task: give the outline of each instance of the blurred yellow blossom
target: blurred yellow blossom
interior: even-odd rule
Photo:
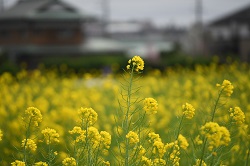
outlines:
[[[143,109],[145,110],[146,114],[156,114],[158,109],[158,104],[156,100],[152,98],[145,98],[143,102],[144,106]]]
[[[71,130],[68,132],[72,135],[76,135],[75,140],[77,142],[85,142],[86,135],[86,131],[81,129],[81,127],[77,126],[76,126]]]
[[[37,147],[36,142],[35,144],[34,140],[30,139],[26,139],[22,140],[22,142],[21,147],[25,147],[23,148],[28,149],[34,152],[35,150],[36,152]]]
[[[49,165],[45,162],[43,162],[39,161],[41,162],[36,162],[34,166],[47,166]]]
[[[42,120],[42,116],[40,110],[34,107],[28,107],[25,111],[25,116],[23,118],[24,122],[25,122],[31,125],[32,123],[34,126],[38,126],[38,125]]]
[[[16,162],[12,162],[11,165],[12,166],[26,166],[25,162],[17,160],[14,161]]]
[[[103,164],[106,166],[110,166],[110,162],[108,161],[103,161]]]
[[[195,138],[194,142],[198,145],[200,145],[204,142],[200,139],[200,135],[199,135],[196,137]]]
[[[133,67],[135,71],[138,72],[141,70],[141,72],[144,68],[144,63],[143,59],[139,56],[134,56],[133,58],[128,61],[127,69],[130,70],[131,70]]]
[[[153,160],[153,166],[166,166],[166,161],[165,160],[160,158],[157,158]]]
[[[55,129],[47,128],[41,131],[43,132],[41,132],[43,135],[46,142],[46,144],[50,144],[54,142],[56,143],[60,142],[59,141],[58,137],[59,139],[59,134],[57,133]]]
[[[83,123],[87,125],[93,125],[97,120],[98,114],[91,108],[83,108],[81,107],[78,111],[78,113]]]
[[[234,107],[236,108],[231,108],[229,109],[230,117],[232,118],[233,122],[234,122],[238,125],[240,125],[244,123],[245,121],[245,115],[243,111],[242,111],[240,107]]]
[[[2,140],[2,136],[3,136],[2,130],[0,130],[0,142]]]
[[[72,157],[68,157],[66,158],[62,161],[62,165],[65,166],[76,166],[77,164],[76,165],[76,160]]]
[[[152,150],[153,154],[154,154],[160,157],[161,159],[163,157],[166,151],[165,146],[161,141],[155,141],[153,145],[153,152]]]
[[[234,87],[230,81],[228,80],[224,80],[222,84],[216,84],[217,87],[220,87],[222,94],[224,94],[229,97],[230,96],[232,95]]]
[[[183,115],[188,119],[192,119],[195,114],[195,110],[193,106],[191,104],[187,103],[183,104],[182,107]]]
[[[129,144],[133,145],[134,144],[138,143],[139,141],[139,139],[138,134],[132,131],[128,131],[130,132],[126,135],[126,137],[129,141]]]
[[[202,163],[200,159],[196,159],[196,161],[195,165],[192,166],[207,166],[205,162],[202,160]]]
[[[92,126],[88,128],[86,133],[87,137],[87,138],[91,143],[92,147],[95,148],[99,146],[101,140],[101,136],[97,128],[96,128]]]
[[[209,144],[208,148],[211,152],[214,148],[220,147],[219,146],[223,145],[227,146],[231,140],[230,135],[230,134],[227,128],[223,126],[219,126],[217,123],[213,122],[208,122],[203,126],[201,128],[201,134],[207,138]]]
[[[151,132],[148,134],[149,140],[150,143],[154,143],[156,141],[160,141],[161,143],[161,139],[159,135],[160,134],[153,133],[155,132]]]
[[[108,132],[104,131],[101,131],[100,133],[101,137],[101,142],[103,146],[103,148],[108,149],[110,148],[111,140],[111,136]]]
[[[152,159],[147,158],[146,156],[142,156],[141,162],[142,160],[142,166],[152,166],[153,164],[154,163],[150,160]]]
[[[186,150],[189,145],[187,141],[187,140],[183,135],[179,134],[178,139],[179,145],[182,149]]]

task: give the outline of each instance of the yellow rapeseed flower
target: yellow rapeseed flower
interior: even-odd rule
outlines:
[[[183,135],[179,134],[178,139],[179,145],[182,149],[186,150],[189,145],[186,139]]]
[[[143,156],[146,152],[145,148],[141,145],[140,146],[136,148],[135,146],[135,150],[138,150],[138,157],[141,156]]]
[[[47,128],[41,131],[43,132],[41,132],[44,136],[44,138],[46,142],[46,144],[50,144],[54,142],[56,143],[60,142],[59,141],[58,137],[59,139],[59,134],[57,133],[55,129]]]
[[[93,125],[97,120],[98,114],[91,108],[83,108],[81,107],[78,111],[78,113],[81,119],[85,124],[89,125]]]
[[[158,104],[156,100],[152,98],[145,98],[143,102],[144,106],[143,109],[145,110],[146,114],[156,114],[158,109]]]
[[[154,154],[160,157],[161,159],[163,157],[166,151],[165,145],[160,141],[155,141],[153,145],[153,152],[152,150],[153,154]]]
[[[139,139],[138,134],[132,131],[128,131],[130,132],[126,135],[126,137],[129,141],[129,144],[133,145],[139,142]]]
[[[187,103],[186,102],[183,106],[182,104],[182,108],[184,116],[188,119],[192,119],[195,114],[195,110],[193,106],[191,104]]]
[[[161,139],[159,135],[160,134],[153,133],[155,132],[151,132],[148,134],[149,140],[150,143],[154,143],[156,141],[160,141],[161,143]]]
[[[209,144],[208,148],[211,152],[214,148],[220,147],[219,146],[223,145],[227,146],[230,141],[231,141],[230,134],[226,127],[222,126],[219,126],[217,123],[213,122],[208,122],[203,126],[201,128],[201,134],[204,135],[207,139]]]
[[[76,166],[77,164],[76,165],[76,160],[72,157],[68,157],[66,158],[62,161],[62,165],[65,166]]]
[[[180,156],[179,158],[180,152],[180,148],[178,144],[177,145],[177,141],[175,141],[173,147],[171,148],[173,148],[171,153],[170,154],[170,160],[172,163],[172,165],[177,166],[179,166]]]
[[[137,56],[135,56],[131,59],[128,61],[127,69],[130,70],[131,70],[133,67],[135,71],[138,72],[143,70],[144,68],[144,63],[143,59],[139,56],[135,55]]]
[[[86,136],[87,134],[87,139],[92,143],[92,147],[95,148],[99,146],[100,145],[101,137],[100,133],[99,133],[98,129],[92,126],[88,128],[87,132]]]
[[[156,166],[165,166],[166,165],[166,161],[165,160],[160,158],[157,158],[153,160],[153,165]]]
[[[34,107],[29,107],[25,110],[25,114],[23,118],[24,122],[30,123],[31,126],[33,124],[36,128],[38,125],[42,120],[42,116],[40,110]]]
[[[233,122],[234,122],[238,125],[240,125],[244,123],[245,121],[245,115],[243,111],[242,111],[240,107],[234,107],[236,108],[231,108],[229,109],[230,115],[231,119],[232,117]]]
[[[195,138],[194,142],[198,145],[200,145],[204,142],[200,139],[200,135],[199,135]]]
[[[101,138],[101,140],[102,144],[105,149],[109,149],[110,148],[111,140],[111,136],[108,132],[104,131],[102,131],[100,132]]]
[[[49,165],[45,162],[39,161],[41,162],[36,162],[34,166],[47,166]]]
[[[110,166],[110,162],[108,161],[103,161],[103,165],[108,166]]]
[[[17,160],[14,161],[16,162],[12,162],[11,165],[12,166],[26,166],[25,162]]]
[[[86,140],[85,141],[86,137],[86,131],[81,129],[81,127],[77,126],[76,126],[71,130],[68,132],[72,135],[76,135],[75,141],[78,142],[85,142]]]
[[[200,166],[201,159],[200,161],[200,159],[196,159],[196,161],[195,165],[192,166]],[[206,163],[202,160],[201,166],[207,166]]]
[[[0,130],[0,142],[2,140],[2,136],[3,136],[2,130]]]
[[[234,87],[233,86],[229,80],[224,80],[222,84],[216,84],[217,87],[220,87],[222,94],[224,94],[229,97],[230,96],[232,95]]]
[[[142,165],[143,166],[152,166],[153,164],[153,162],[151,161],[152,160],[144,156],[143,155],[141,159]]]
[[[35,144],[34,140],[30,139],[25,140],[27,139],[22,140],[22,142],[21,147],[25,147],[23,148],[28,149],[34,152],[35,150],[36,152],[37,147],[36,142]]]

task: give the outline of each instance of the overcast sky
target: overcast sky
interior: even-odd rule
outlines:
[[[155,24],[160,25],[165,25],[172,24],[184,26],[188,26],[192,24],[195,20],[195,2],[198,0],[62,0],[76,7],[84,13],[100,16],[102,12],[102,1],[108,1],[109,6],[110,10],[110,20],[138,20],[145,19],[152,20]],[[203,21],[206,22],[210,21],[243,8],[248,5],[250,7],[250,0],[202,0],[203,12]],[[5,0],[5,5],[10,6],[17,0]]]

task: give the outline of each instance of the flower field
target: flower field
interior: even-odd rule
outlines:
[[[250,120],[250,70],[249,65],[235,62],[221,65],[212,62],[209,66],[196,65],[193,70],[179,67],[173,68],[166,68],[163,72],[156,69],[144,71],[147,66],[138,55],[128,61],[128,66],[124,66],[124,72],[120,74],[114,74],[102,75],[97,72],[78,74],[72,72],[62,75],[63,71],[39,69],[32,71],[22,70],[14,76],[9,73],[3,73],[0,77],[0,165],[5,166],[9,165],[18,166],[28,165],[43,166],[61,165],[65,166],[100,165],[178,165],[195,165],[199,166],[212,165],[250,165],[250,138],[248,125]]]

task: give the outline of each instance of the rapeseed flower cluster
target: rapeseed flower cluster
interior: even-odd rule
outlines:
[[[139,56],[134,56],[133,58],[128,61],[127,69],[129,70],[134,69],[134,71],[138,72],[143,70],[144,68],[144,63],[143,59]]]
[[[175,166],[179,166],[180,162],[180,156],[179,158],[180,152],[180,148],[178,144],[178,141],[175,141],[173,142],[165,144],[167,145],[165,146],[168,151],[169,158],[171,162],[171,164]]]
[[[3,136],[2,130],[0,130],[0,142],[2,140],[2,136]]]
[[[236,108],[231,108],[229,109],[230,117],[232,118],[233,122],[237,124],[238,125],[240,125],[244,123],[245,121],[245,115],[243,111],[242,111],[240,107],[234,107]]]
[[[100,144],[101,139],[101,135],[99,133],[98,129],[92,126],[91,127],[90,126],[86,132],[86,139],[90,142],[87,142],[91,144],[93,148],[97,148]]]
[[[94,124],[97,120],[98,114],[91,108],[83,108],[81,107],[78,111],[78,113],[81,119],[82,123],[87,125],[87,126],[91,125],[90,126]]]
[[[57,143],[59,142],[59,135],[56,131],[55,129],[47,128],[43,130],[42,131],[41,133],[43,134],[46,144]]]
[[[41,162],[36,162],[34,166],[47,166],[49,165],[45,162],[43,162],[39,161]]]
[[[187,148],[189,145],[189,144],[186,138],[181,134],[179,134],[178,139],[177,138],[180,147],[185,150],[187,150]]]
[[[214,122],[207,122],[205,125],[200,128],[201,132],[201,135],[205,136],[205,137],[208,141],[208,150],[211,151],[215,148],[219,148],[218,147],[223,145],[225,146],[228,146],[229,142],[231,141],[230,134],[227,128],[223,126],[219,126],[218,123]]]
[[[129,141],[130,146],[131,145],[134,145],[139,142],[139,138],[138,134],[132,131],[128,131],[130,132],[126,135],[126,137]]]
[[[192,119],[195,114],[195,110],[193,106],[191,104],[187,103],[183,104],[182,107],[183,115],[188,119]]]
[[[25,149],[33,151],[33,152],[36,151],[37,147],[37,146],[34,140],[30,139],[26,139],[22,140],[22,142],[21,147],[25,148]]]
[[[69,132],[71,135],[75,135],[75,141],[78,142],[85,142],[86,134],[86,130],[82,130],[81,127],[77,126],[76,126],[71,130]]]
[[[68,157],[66,158],[62,161],[62,165],[65,166],[77,166],[76,160],[72,157]]]
[[[100,132],[101,140],[100,140],[102,147],[100,148],[105,149],[109,149],[110,148],[111,140],[111,136],[108,132],[104,131],[102,131]]]
[[[14,161],[16,162],[12,162],[11,165],[12,166],[26,166],[25,162],[17,160]]]
[[[145,110],[146,114],[156,114],[158,109],[158,104],[156,100],[152,98],[145,98],[143,102],[144,106],[143,109]]]
[[[153,149],[152,153],[154,154],[160,158],[162,158],[166,152],[166,149],[164,143],[163,143],[160,141],[154,141],[153,145]]]
[[[25,114],[23,118],[24,122],[29,123],[28,125],[32,125],[33,124],[36,128],[38,125],[42,120],[42,116],[40,110],[34,107],[29,107],[25,110]]]
[[[143,166],[152,166],[153,164],[153,162],[151,161],[152,160],[144,156],[143,155],[141,159],[142,165]]]
[[[165,166],[166,165],[166,161],[165,160],[160,158],[157,158],[153,160],[153,166]]]
[[[149,139],[149,143],[154,143],[156,141],[161,141],[160,135],[155,133],[156,132],[150,132],[148,135]]]
[[[207,166],[207,165],[202,159],[202,163],[200,159],[197,159],[195,165],[192,166]],[[200,163],[201,163],[201,164],[200,165]]]
[[[232,95],[234,87],[230,81],[228,80],[224,80],[222,84],[216,84],[216,86],[220,88],[222,94],[224,94],[229,97],[230,96]]]

